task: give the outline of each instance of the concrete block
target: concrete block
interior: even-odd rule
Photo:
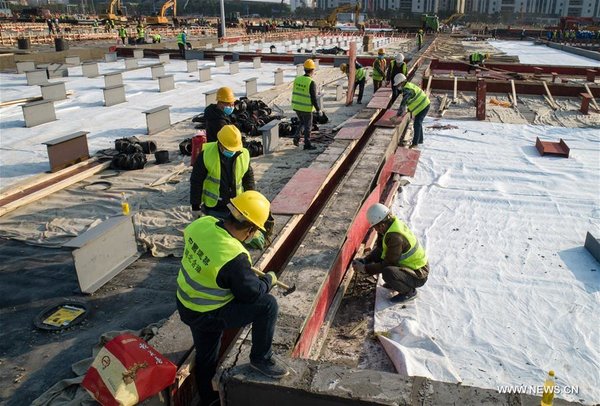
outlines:
[[[56,116],[53,101],[46,100],[42,100],[29,103],[22,105],[23,114],[25,122],[25,127],[32,127],[49,122],[56,120]]]
[[[84,130],[42,143],[47,146],[47,150],[51,171],[52,173],[82,161],[89,159],[89,152],[87,140],[87,134],[89,133]]]
[[[170,63],[170,54],[166,53],[163,53],[159,54],[159,62],[163,63],[164,64]]]
[[[125,60],[125,69],[134,69],[138,67],[138,60],[133,58],[128,58],[126,59]]]
[[[199,81],[202,82],[210,81],[211,79],[211,68],[207,66],[205,66],[199,68]]]
[[[140,255],[137,250],[135,232],[131,216],[117,216],[106,220],[62,246],[74,248],[72,254],[80,288],[83,293],[93,293],[136,260]]]
[[[255,77],[244,80],[246,87],[246,97],[250,97],[255,94],[258,93],[257,88],[257,78]]]
[[[160,76],[164,76],[165,74],[165,69],[163,64],[159,65],[151,66],[151,75],[152,79],[156,80]]]
[[[283,70],[280,68],[274,72],[274,85],[276,86],[284,83],[284,77]]]
[[[164,92],[175,89],[174,80],[174,76],[172,75],[163,75],[165,76],[160,76],[158,77],[159,87],[159,92]]]
[[[253,57],[253,67],[254,69],[258,69],[261,68],[261,57]]]
[[[17,73],[20,74],[24,73],[27,71],[34,70],[36,69],[35,64],[33,61],[18,61],[20,62],[16,62]]]
[[[170,117],[170,105],[163,105],[147,111],[142,112],[146,115],[147,130],[147,134],[151,135],[164,130],[170,128],[171,124]]]
[[[205,49],[211,49],[213,48],[213,44],[212,43],[208,43],[205,45]]]
[[[115,52],[108,52],[110,53],[106,53],[104,57],[104,61],[108,63],[117,61],[117,53]]]
[[[220,67],[224,66],[224,56],[222,55],[219,55],[215,56],[215,61],[216,67]]]
[[[31,70],[26,72],[27,84],[31,86],[32,85],[39,85],[47,83],[48,81],[47,71],[44,69],[34,69],[36,70]]]
[[[81,64],[80,57],[78,56],[69,56],[65,58],[65,63],[71,65],[79,65]]]
[[[104,75],[104,79],[105,87],[110,87],[114,86],[123,85],[123,81],[121,72],[112,72],[114,73],[109,73]]]
[[[337,86],[336,84],[336,101],[341,101],[345,99],[345,93],[342,84],[338,84]]]
[[[238,62],[240,59],[239,53],[237,52],[232,52],[231,57],[231,62]]]
[[[82,75],[89,78],[96,77],[99,75],[98,63],[94,62],[87,62],[89,63],[84,63],[80,66],[82,66]]]
[[[229,65],[229,71],[230,75],[233,75],[239,73],[239,62],[231,62]]]
[[[66,93],[65,82],[51,82],[53,83],[40,84],[41,92],[43,100],[55,101],[59,100],[63,100],[67,98]]]
[[[304,68],[302,64],[298,64],[297,66],[296,64],[296,73],[299,77],[300,76],[304,74]]]
[[[60,64],[52,63],[45,66],[47,73],[47,77],[50,79],[55,78],[68,77],[68,67],[64,64]],[[40,67],[44,65],[39,65]]]
[[[205,107],[210,106],[208,105],[212,104],[216,103],[217,99],[217,93],[218,89],[214,89],[204,93],[205,97]]]
[[[278,148],[279,140],[279,126],[280,120],[273,120],[258,129],[262,132],[263,154],[269,154],[273,152]]]
[[[250,45],[248,44],[244,44],[243,49],[244,52],[249,52],[250,50]]]
[[[134,49],[133,52],[133,58],[136,59],[143,59],[144,57],[144,50],[142,49]]]
[[[188,60],[187,63],[187,71],[188,73],[195,72],[198,68],[198,60]]]
[[[124,85],[118,85],[114,86],[108,87],[103,88],[104,100],[104,105],[107,107],[125,102],[126,102],[125,90]]]

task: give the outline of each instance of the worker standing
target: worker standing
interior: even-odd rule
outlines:
[[[366,69],[359,63],[355,61],[355,71],[354,92],[358,86],[359,90],[357,102],[358,104],[362,104],[362,100],[366,81]],[[343,63],[340,66],[340,70],[347,75],[349,74],[349,70],[347,64]]]
[[[427,281],[429,270],[428,261],[425,251],[414,234],[404,222],[390,212],[389,208],[382,204],[376,203],[367,209],[367,219],[371,227],[375,229],[378,234],[376,246],[366,257],[353,260],[353,266],[357,272],[365,272],[371,275],[382,274],[385,288],[399,292],[390,300],[396,303],[408,301],[415,298],[417,294],[416,289],[424,285]]]
[[[177,306],[181,320],[190,327],[196,351],[195,360],[196,381],[202,405],[218,405],[218,393],[212,390],[211,380],[216,370],[222,334],[225,329],[240,328],[252,323],[252,347],[250,353],[250,366],[267,376],[277,379],[288,375],[287,369],[276,361],[272,355],[272,344],[278,313],[278,305],[275,297],[267,293],[277,281],[276,273],[270,272],[259,278],[253,273],[251,256],[242,243],[252,238],[257,230],[264,230],[270,208],[270,202],[257,191],[247,191],[232,199],[228,206],[229,215],[224,221],[211,216],[200,217],[184,229],[185,246],[177,281]]]
[[[378,55],[372,65],[373,69],[373,73],[372,78],[373,76],[374,93],[381,87],[382,83],[386,76],[387,65],[387,61],[385,58],[385,49],[381,48],[378,51]]]
[[[417,33],[416,37],[418,49],[420,50],[422,48],[423,40],[423,31],[421,28]]]
[[[211,104],[204,109],[204,116],[206,124],[206,133],[208,142],[217,142],[217,135],[223,126],[234,123],[231,117],[234,110],[234,106],[236,99],[232,89],[228,87],[220,87],[217,92],[217,103]]]
[[[404,56],[401,52],[395,56],[395,58],[390,63],[386,75],[386,85],[392,85],[394,77],[398,74],[401,73],[407,77],[407,66],[404,60]],[[392,86],[392,102],[397,98],[400,93],[399,87]]]
[[[423,132],[422,123],[428,112],[430,107],[430,100],[425,92],[418,86],[410,82],[408,82],[406,76],[398,73],[394,79],[394,86],[399,86],[402,93],[402,100],[399,108],[396,117],[392,117],[391,121],[396,123],[398,117],[404,115],[406,108],[414,120],[413,129],[413,138],[411,148],[423,143]]]
[[[313,108],[319,116],[320,112],[320,107],[318,102],[315,82],[312,78],[316,65],[312,59],[307,59],[304,63],[304,75],[298,76],[294,81],[291,100],[292,108],[297,114],[299,121],[299,125],[296,129],[293,141],[295,146],[299,146],[300,134],[303,133],[304,137],[304,150],[313,150],[317,148],[311,144],[310,137],[313,124]]]
[[[187,39],[187,33],[185,29],[182,29],[180,33],[177,36],[177,43],[181,57],[185,59],[185,51]]]
[[[125,45],[126,44],[127,32],[126,28],[124,26],[120,26],[118,30],[119,37],[121,40],[123,45]]]
[[[137,34],[137,41],[135,41],[139,44],[144,44],[145,42],[145,30],[141,23],[139,23],[136,28]]]

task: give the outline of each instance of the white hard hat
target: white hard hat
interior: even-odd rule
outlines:
[[[386,218],[390,212],[389,208],[382,204],[377,203],[369,207],[367,211],[367,219],[369,223],[372,227],[378,224],[382,221],[386,219]]]
[[[406,77],[404,74],[400,73],[398,73],[394,78],[394,86],[397,86],[403,82],[406,81]]]
[[[404,61],[404,55],[401,53],[400,53],[395,56],[395,60],[399,63],[405,62]]]

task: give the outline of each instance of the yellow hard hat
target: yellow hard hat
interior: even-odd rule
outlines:
[[[307,59],[304,63],[304,69],[307,70],[312,70],[316,69],[316,65],[314,61],[311,59]]]
[[[344,73],[346,73],[348,69],[348,68],[347,64],[343,63],[340,66],[340,70]]]
[[[243,147],[242,142],[241,133],[239,129],[234,125],[224,125],[217,135],[217,138],[220,144],[225,148],[230,151],[236,152],[242,150]]]
[[[217,101],[220,102],[231,103],[235,102],[236,98],[235,97],[232,89],[228,87],[222,87],[218,89],[217,94]]]
[[[485,57],[487,60],[490,56],[490,53],[485,53]]]
[[[385,54],[385,50],[384,48],[380,48],[379,50],[378,48],[378,55],[383,55]]]
[[[230,200],[229,208],[233,216],[239,221],[243,219],[250,222],[262,230],[266,231],[264,227],[265,223],[268,219],[270,211],[270,202],[261,193],[251,190],[243,192]]]

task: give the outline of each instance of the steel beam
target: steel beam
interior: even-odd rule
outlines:
[[[546,65],[541,65],[543,66],[520,64],[500,63],[486,63],[485,68],[498,71],[502,71],[518,73],[542,74],[546,74],[550,75],[554,72],[560,75],[577,76],[583,76],[588,77],[590,70],[595,71],[597,75],[600,74],[600,69],[591,67],[585,67],[560,66]],[[432,59],[430,67],[431,70],[464,71],[468,71],[470,66],[467,62],[445,61],[441,61],[437,59]]]

